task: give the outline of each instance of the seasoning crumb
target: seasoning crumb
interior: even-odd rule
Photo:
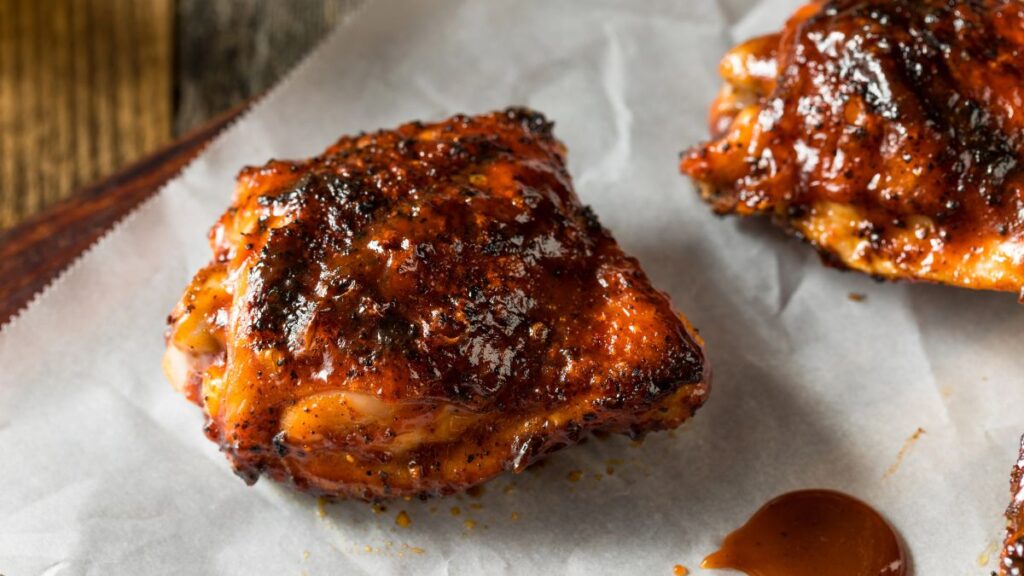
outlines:
[[[614,475],[615,471],[614,467],[609,465],[608,467],[607,465],[605,471],[607,475]]]
[[[862,293],[851,292],[847,295],[849,300],[855,302],[862,302],[866,300],[866,295]]]
[[[571,482],[575,482],[579,481],[582,476],[582,471],[578,470],[573,470],[568,473],[567,478]]]
[[[509,494],[517,490],[516,484],[513,482],[504,487],[503,489],[503,493],[505,494]]]
[[[402,528],[406,528],[410,526],[412,522],[410,517],[405,510],[401,510],[398,514],[395,519],[396,525]]]
[[[685,566],[677,564],[673,568],[673,576],[686,576],[689,574],[689,570]]]
[[[520,517],[518,513],[513,511],[511,514],[511,519],[513,522],[518,521]]]
[[[372,546],[368,545],[365,545],[364,547],[364,551],[367,553],[372,553],[373,551],[373,550]]]
[[[477,525],[475,521],[471,519],[468,519],[464,521],[464,527],[468,530],[472,530],[477,527],[475,526]]]
[[[387,507],[383,505],[378,503],[373,503],[372,508],[375,514],[381,514],[387,511]]]
[[[410,547],[409,551],[414,554],[420,555],[425,553],[425,549],[420,547]]]
[[[451,514],[454,516],[459,516],[461,513],[461,509],[457,506],[453,506],[451,509]]]
[[[310,553],[308,550],[304,550],[302,554],[303,561],[304,560],[308,560],[310,557]]]
[[[326,511],[327,498],[322,496],[317,499],[316,513],[319,518],[325,518],[327,514]]]
[[[998,543],[994,541],[990,541],[986,548],[977,558],[977,564],[981,567],[987,566],[991,560],[991,556],[998,551]]]
[[[478,510],[483,508],[482,504],[478,503],[470,503],[469,506],[471,509]]]

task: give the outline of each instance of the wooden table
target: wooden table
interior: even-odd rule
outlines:
[[[168,143],[235,105],[265,91],[300,60],[335,24],[352,11],[362,0],[0,0],[0,230],[6,229]]]
[[[182,169],[214,136],[249,106],[251,99],[275,82],[340,20],[365,0],[117,0],[0,0],[0,325],[6,322],[107,230]]]

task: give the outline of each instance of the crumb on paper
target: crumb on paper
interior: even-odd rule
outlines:
[[[995,541],[990,541],[984,550],[979,555],[977,558],[977,564],[981,567],[985,567],[990,563],[992,555],[996,553],[998,549],[998,543]]]
[[[397,515],[395,519],[395,524],[402,528],[406,528],[410,526],[412,522],[410,517],[405,510],[401,510]]]
[[[908,451],[925,432],[923,428],[918,427],[916,431],[909,437],[905,441],[897,455],[895,462],[890,466],[882,478],[888,478],[897,471]]]
[[[466,530],[472,530],[476,528],[477,524],[474,520],[470,519],[466,519],[463,524]]]
[[[578,470],[573,470],[568,473],[567,478],[571,482],[575,482],[579,481],[582,476],[582,471]]]
[[[509,494],[515,491],[516,491],[517,487],[515,482],[511,482],[503,488],[503,493],[505,494]]]
[[[381,514],[387,511],[387,507],[384,505],[377,503],[372,504],[372,508],[375,514]]]
[[[605,469],[605,473],[608,475],[614,475],[615,471],[614,467],[610,465],[607,465]]]
[[[459,516],[461,513],[461,509],[457,506],[453,506],[450,511],[452,516]]]
[[[476,510],[482,509],[483,508],[482,504],[475,502],[469,504],[469,508]]]
[[[853,292],[848,293],[848,300],[855,302],[864,302],[868,296],[862,293]]]
[[[510,516],[512,521],[515,522],[519,520],[520,516],[518,512],[513,511]]]
[[[318,518],[325,518],[327,514],[326,511],[327,498],[322,496],[317,499],[316,511]]]
[[[689,570],[684,566],[680,564],[676,564],[673,568],[673,576],[686,576],[689,574]]]
[[[303,550],[302,557],[303,560],[308,560],[310,557],[310,552],[307,550]]]

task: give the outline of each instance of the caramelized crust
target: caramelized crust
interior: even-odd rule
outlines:
[[[591,211],[578,202],[564,164],[565,147],[551,136],[552,125],[536,112],[512,109],[479,117],[458,116],[437,124],[409,123],[394,130],[343,138],[311,161],[276,161],[241,172],[232,206],[210,232],[213,261],[197,274],[171,316],[165,370],[178,388],[207,412],[207,436],[219,443],[240,476],[252,483],[262,473],[310,492],[368,499],[453,493],[507,470],[519,471],[547,453],[573,443],[595,430],[638,434],[679,425],[703,403],[709,390],[702,342],[647,279],[635,260],[625,256]]]
[[[697,182],[702,194],[718,213],[767,214],[815,246],[829,262],[886,278],[934,281],[972,288],[1020,292],[1024,286],[1024,169],[1024,2],[1005,0],[837,0],[810,4],[794,14],[782,32],[743,43],[724,57],[720,70],[727,81],[711,111],[712,141],[685,152],[680,168]]]
[[[1006,534],[1000,560],[1000,576],[1019,576],[1024,575],[1024,437],[1022,437],[1019,458],[1012,470],[1010,485],[1011,485],[1011,502],[1006,512],[1008,522]]]

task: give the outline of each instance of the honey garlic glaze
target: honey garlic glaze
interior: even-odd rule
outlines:
[[[751,576],[902,576],[908,573],[905,553],[900,541],[893,529],[878,512],[863,502],[850,496],[830,490],[804,490],[785,494],[770,501],[760,509],[740,528],[727,536],[721,548],[703,560],[702,568],[728,568],[741,571]]]

